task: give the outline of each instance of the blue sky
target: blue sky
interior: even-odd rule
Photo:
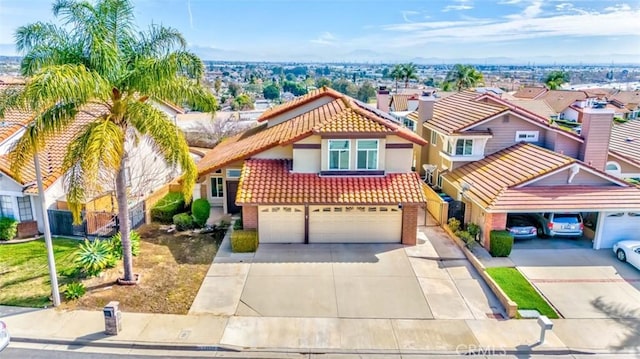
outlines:
[[[134,0],[138,22],[142,26],[154,22],[177,28],[184,34],[193,50],[205,59],[220,60],[287,61],[341,61],[390,62],[429,59],[447,60],[476,59],[480,62],[505,57],[524,62],[640,62],[640,1],[542,0],[372,0],[279,0],[275,1],[227,0]],[[51,21],[51,0],[0,0],[0,54],[15,54],[12,44],[14,31],[18,26],[40,20]]]

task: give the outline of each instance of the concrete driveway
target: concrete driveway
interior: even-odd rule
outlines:
[[[573,249],[514,249],[510,255],[511,259],[518,268],[529,280],[551,303],[565,318],[631,318],[640,316],[640,272],[628,264],[618,261],[611,250]]]
[[[233,254],[223,247],[216,257],[189,313],[213,313],[221,315],[280,317],[422,319],[486,319],[501,315],[502,307],[460,251],[439,227],[422,227],[418,246],[408,247],[396,244],[262,244],[255,254]]]

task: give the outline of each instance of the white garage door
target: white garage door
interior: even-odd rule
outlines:
[[[621,240],[630,239],[636,239],[639,232],[640,234],[640,212],[618,212],[620,213],[603,212],[599,220],[598,226],[603,226],[596,231],[600,234],[599,247],[597,241],[596,242],[595,249],[609,248],[613,247],[613,244]]]
[[[305,228],[304,215],[304,206],[259,206],[258,211],[258,219],[259,243],[304,243]]]
[[[402,221],[402,211],[395,206],[310,206],[309,217],[309,241],[313,243],[397,243],[401,241]]]

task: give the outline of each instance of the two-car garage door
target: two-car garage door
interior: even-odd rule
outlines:
[[[395,206],[309,206],[308,231],[308,238],[310,243],[397,243],[401,241],[402,225],[402,210]],[[258,217],[259,239],[261,243],[303,243],[305,239],[305,218],[303,206],[260,206],[258,210]]]

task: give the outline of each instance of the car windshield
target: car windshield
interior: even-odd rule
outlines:
[[[555,214],[554,217],[554,222],[561,223],[580,223],[580,218],[578,214]]]

